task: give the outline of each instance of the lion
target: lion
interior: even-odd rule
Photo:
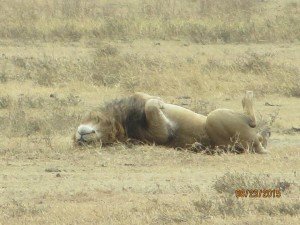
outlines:
[[[266,153],[265,147],[261,145],[267,140],[263,136],[255,132],[256,121],[252,103],[253,93],[247,93],[243,100],[244,113],[238,113],[225,109],[218,109],[213,111],[207,116],[202,115],[177,105],[165,103],[161,98],[138,92],[131,96],[116,100],[104,105],[98,110],[90,112],[86,115],[77,129],[74,139],[77,145],[83,145],[93,143],[99,143],[103,146],[119,142],[126,142],[129,140],[138,141],[144,143],[153,143],[166,146],[178,148],[184,148],[192,146],[196,143],[202,147],[210,147],[232,145],[234,136],[239,135],[237,147],[245,149],[254,148],[257,153]]]

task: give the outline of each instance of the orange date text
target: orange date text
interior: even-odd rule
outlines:
[[[238,198],[274,198],[279,198],[281,197],[281,193],[280,189],[238,189],[236,190],[235,191],[235,196]]]

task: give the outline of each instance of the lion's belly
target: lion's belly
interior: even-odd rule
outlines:
[[[177,147],[185,147],[192,144],[196,142],[202,142],[200,143],[205,144],[208,142],[207,135],[205,130],[206,116],[201,115],[193,112],[192,111],[176,105],[168,104],[164,104],[163,112],[169,120],[174,124],[175,134],[170,144],[171,145]]]

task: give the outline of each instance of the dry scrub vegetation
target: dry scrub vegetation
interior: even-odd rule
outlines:
[[[19,1],[3,0],[1,4],[0,36],[4,38],[21,39],[36,39],[48,41],[56,40],[77,41],[85,38],[118,39],[147,38],[168,40],[184,38],[193,42],[205,44],[210,43],[255,42],[295,41],[299,39],[300,26],[299,15],[299,1],[271,1],[267,2],[258,0],[217,0],[213,1],[201,0],[135,0],[125,1],[65,0],[61,1],[55,0],[42,1],[38,0]]]
[[[0,219],[0,224],[218,224],[298,224],[300,211],[299,196],[300,137],[296,128],[300,128],[300,45],[300,3],[292,0],[137,0],[25,0],[1,0],[0,5]],[[219,107],[226,107],[241,111],[241,97],[245,90],[254,90],[256,100],[255,104],[260,127],[270,126],[272,133],[269,148],[271,154],[266,155],[222,153],[213,155],[192,152],[186,149],[170,149],[158,146],[126,146],[119,144],[105,148],[88,147],[81,149],[73,149],[71,137],[83,113],[105,101],[137,91],[141,91],[160,96],[167,101],[206,114]],[[234,197],[234,190],[243,188],[279,188],[282,192],[282,198],[259,199]]]

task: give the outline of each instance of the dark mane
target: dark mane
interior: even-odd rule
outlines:
[[[113,118],[117,123],[121,124],[124,130],[127,137],[134,139],[139,139],[139,140],[143,139],[143,135],[148,127],[145,113],[144,108],[146,101],[142,98],[138,96],[132,96],[126,98],[116,99],[112,101],[105,104],[101,109],[102,112],[110,118]]]

